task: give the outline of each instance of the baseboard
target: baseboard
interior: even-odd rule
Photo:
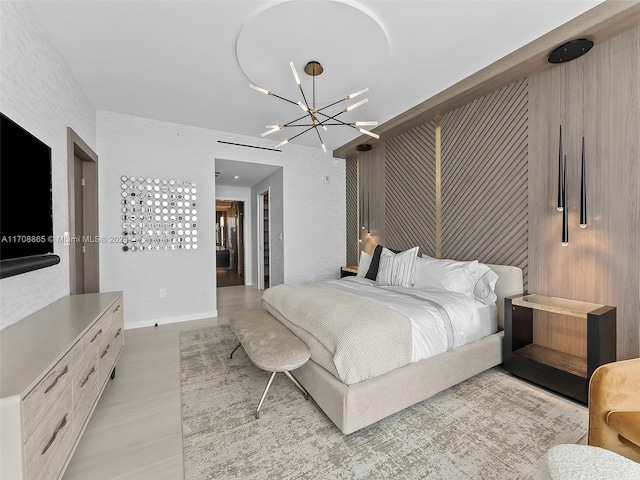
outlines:
[[[157,319],[152,319],[135,322],[125,322],[124,326],[125,330],[148,327],[159,325],[164,325],[168,324],[185,322],[189,321],[215,317],[219,316],[217,310],[206,312],[204,312],[193,314],[168,317]]]

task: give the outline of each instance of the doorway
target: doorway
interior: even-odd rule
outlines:
[[[244,201],[216,200],[216,278],[218,287],[225,287],[245,284],[244,225]]]
[[[99,293],[99,240],[98,199],[98,156],[69,126],[67,130],[69,205],[69,236],[70,294]]]
[[[270,285],[271,271],[270,232],[270,188],[262,193],[258,194],[257,201],[258,223],[257,227],[258,237],[258,290],[268,289]]]

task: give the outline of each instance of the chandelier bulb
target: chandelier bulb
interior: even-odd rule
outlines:
[[[285,139],[285,140],[281,142],[275,146],[276,149],[288,143],[289,141],[289,139]]]
[[[348,100],[360,95],[369,91],[368,87],[347,96],[346,99]]]
[[[351,125],[358,126],[377,126],[378,124],[378,122],[374,121],[357,121],[359,122],[355,122]]]
[[[252,84],[249,84],[250,88],[251,88],[267,95],[269,95],[272,93],[265,89]]]
[[[346,108],[344,111],[345,113],[350,111],[368,102],[368,99],[366,98],[354,104],[347,107]]]
[[[294,65],[292,61],[290,62],[290,66],[296,82],[298,86],[301,86],[301,82],[298,75]]]
[[[366,130],[362,128],[356,128],[362,133],[368,135],[374,138],[379,139],[380,136],[372,132]]]
[[[300,101],[299,100],[297,104],[301,107],[300,108],[306,112],[308,112],[308,108]]]
[[[322,127],[326,132],[328,130],[326,126],[324,125],[322,125]]]
[[[276,125],[271,129],[261,134],[261,137],[264,137],[273,133],[280,130],[282,128],[280,125]]]
[[[325,154],[326,152],[327,154],[327,150],[324,143],[321,143],[322,148]]]

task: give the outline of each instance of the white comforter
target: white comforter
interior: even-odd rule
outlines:
[[[480,318],[475,298],[457,293],[440,290],[429,290],[400,287],[387,287],[375,286],[375,282],[361,277],[350,276],[342,279],[322,282],[325,286],[373,300],[383,304],[401,313],[410,320],[412,335],[412,363],[444,352],[479,339],[482,335],[481,331]]]

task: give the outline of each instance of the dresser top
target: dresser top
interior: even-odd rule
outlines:
[[[5,329],[0,332],[0,398],[21,394],[59,361],[101,315],[121,296],[123,292],[108,292],[66,296]]]

